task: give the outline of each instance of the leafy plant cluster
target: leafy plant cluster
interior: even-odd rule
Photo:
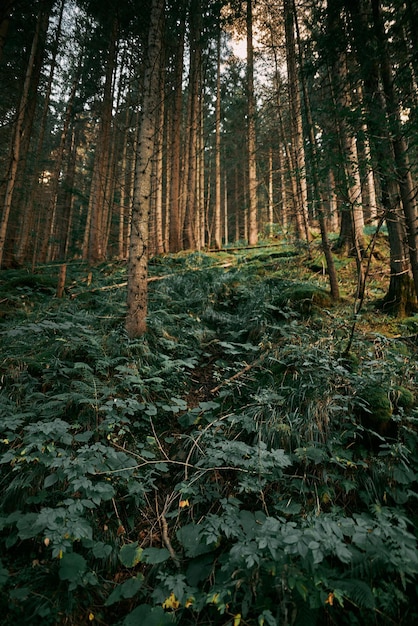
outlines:
[[[1,299],[6,304],[19,296],[19,307],[5,306],[1,331],[1,409],[0,608],[6,624],[104,624],[117,626],[187,624],[232,626],[409,624],[417,621],[417,452],[416,345],[412,331],[414,320],[397,324],[379,315],[379,333],[374,326],[377,314],[370,308],[360,321],[350,354],[346,356],[349,304],[332,305],[320,276],[299,280],[303,260],[287,250],[268,249],[251,252],[242,250],[219,257],[208,254],[183,254],[154,262],[150,272],[163,278],[151,282],[149,332],[145,338],[129,342],[123,330],[125,276],[122,264],[95,268],[93,279],[82,265],[71,267],[66,296],[61,301],[39,284],[52,284],[57,267],[29,276],[10,272],[0,285]]]

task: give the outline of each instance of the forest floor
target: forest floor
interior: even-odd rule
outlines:
[[[222,626],[417,624],[418,525],[417,382],[418,316],[401,319],[385,314],[379,306],[389,284],[387,239],[381,233],[373,252],[363,306],[358,313],[356,268],[353,258],[334,256],[342,295],[338,303],[330,298],[324,259],[316,240],[309,250],[288,240],[261,243],[257,248],[236,247],[218,252],[188,252],[153,258],[149,266],[149,319],[147,336],[129,341],[125,332],[126,262],[110,262],[91,268],[80,262],[68,263],[64,297],[56,297],[60,265],[52,264],[37,268],[3,271],[0,275],[0,414],[0,542],[0,609],[5,624],[126,626],[207,625]]]

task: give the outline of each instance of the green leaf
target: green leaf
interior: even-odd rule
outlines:
[[[258,625],[261,626],[277,626],[277,622],[270,610],[264,610],[262,614],[258,616]]]
[[[209,410],[216,409],[220,406],[218,402],[210,401],[201,401],[198,406],[200,410],[204,412]]]
[[[342,594],[346,596],[361,608],[371,609],[375,609],[375,599],[372,591],[368,584],[360,580],[341,580],[337,584],[338,588],[342,591]]]
[[[59,576],[60,580],[67,580],[73,583],[77,583],[81,581],[82,576],[87,568],[87,563],[85,559],[82,555],[75,553],[71,552],[69,553],[65,553],[60,561]]]
[[[201,529],[196,525],[192,523],[178,529],[176,534],[179,541],[184,548],[186,556],[192,558],[212,551],[212,547],[201,541]]]
[[[76,434],[74,437],[74,440],[79,442],[86,443],[89,441],[94,434],[93,431],[87,431]]]
[[[31,592],[29,587],[17,587],[19,588],[11,589],[9,593],[9,597],[14,600],[22,601],[27,599]]]
[[[294,453],[300,458],[298,459],[305,461],[305,462],[312,461],[316,464],[321,463],[327,457],[326,452],[318,448],[314,447],[306,447],[302,448],[297,448]]]
[[[54,473],[47,476],[46,477],[44,481],[44,488],[47,488],[53,485],[58,481],[58,477],[56,473]]]
[[[142,555],[142,561],[151,564],[157,564],[162,563],[166,561],[170,558],[170,554],[166,548],[161,548],[148,547],[143,550]]]
[[[123,599],[128,599],[134,597],[141,587],[143,583],[144,578],[142,574],[138,574],[138,576],[133,577],[121,584],[116,587],[112,592],[106,601],[104,606],[109,606]]]
[[[148,605],[140,605],[133,610],[125,619],[123,622],[123,626],[138,626],[143,624],[145,626],[172,626],[175,622],[175,618],[160,607],[152,607]]]
[[[108,557],[112,552],[112,546],[99,541],[94,544],[94,545],[92,550],[93,554],[96,558],[101,558],[103,559]]]
[[[133,567],[137,565],[141,560],[143,549],[138,546],[138,542],[135,542],[122,546],[119,554],[119,558],[122,564],[127,567]]]
[[[195,558],[191,560],[187,568],[186,575],[186,579],[188,584],[192,586],[197,586],[199,582],[200,582],[208,578],[211,573],[214,563],[214,559],[213,555],[207,554]]]

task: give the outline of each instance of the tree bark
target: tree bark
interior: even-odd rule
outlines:
[[[106,253],[105,246],[109,205],[109,199],[106,192],[108,188],[108,175],[110,166],[111,146],[111,135],[113,99],[114,74],[116,67],[116,50],[118,27],[118,22],[116,16],[112,24],[106,62],[106,72],[103,97],[98,132],[98,138],[95,153],[89,201],[89,211],[90,219],[89,228],[88,261],[93,264],[104,260]]]
[[[381,203],[384,210],[389,237],[390,251],[390,282],[388,291],[383,301],[384,307],[392,312],[402,315],[415,309],[417,305],[416,295],[410,287],[412,280],[411,262],[406,243],[406,230],[400,204],[401,193],[396,169],[394,145],[386,101],[381,89],[380,56],[375,55],[380,46],[376,40],[376,31],[371,31],[367,18],[360,0],[346,0],[346,6],[353,22],[354,41],[364,81],[364,106],[368,128],[370,133],[370,146],[372,150],[382,196]]]
[[[60,10],[53,44],[51,61],[41,120],[39,126],[40,130],[37,142],[34,161],[35,165],[26,180],[25,185],[28,190],[24,211],[25,219],[21,220],[21,225],[15,257],[17,264],[20,265],[26,260],[30,241],[30,234],[35,222],[36,215],[33,207],[38,206],[40,211],[45,200],[42,198],[41,202],[39,197],[43,190],[39,186],[39,176],[42,172],[42,153],[47,126],[47,122],[54,77],[57,63],[57,58],[61,33],[65,0],[61,0]]]
[[[326,261],[328,273],[331,295],[334,300],[339,300],[340,296],[339,291],[338,279],[331,247],[329,240],[321,191],[318,170],[318,149],[311,109],[310,101],[305,76],[301,72],[301,79],[307,125],[308,129],[311,162],[311,166],[313,181],[313,188],[314,198],[316,202],[316,208],[321,235],[322,247]],[[301,50],[299,28],[296,16],[295,21],[300,59],[301,68],[303,60]]]
[[[252,0],[247,0],[246,28],[247,38],[247,89],[248,107],[247,112],[248,172],[248,241],[249,245],[256,245],[258,241],[258,226],[257,185],[256,148],[256,136],[255,117],[256,113],[254,89],[254,62],[253,39],[253,29]]]
[[[392,65],[387,48],[386,37],[381,8],[380,0],[371,0],[372,4],[374,26],[378,45],[381,73],[387,112],[391,132],[396,171],[406,226],[411,267],[414,281],[416,295],[418,296],[418,220],[416,198],[417,189],[412,178],[411,169],[409,161],[407,144],[402,130],[400,106],[394,83]]]
[[[154,222],[155,234],[155,254],[162,254],[164,251],[163,206],[163,141],[164,117],[165,113],[164,108],[164,91],[165,83],[163,74],[164,70],[162,70],[160,85],[160,104],[158,114],[157,130],[155,152],[156,156],[155,163],[155,218]]]
[[[296,212],[295,217],[297,234],[300,239],[305,239],[308,243],[311,239],[309,228],[308,199],[306,173],[305,152],[303,138],[303,126],[301,100],[299,84],[294,26],[294,15],[295,9],[294,0],[284,0],[285,37],[286,41],[286,57],[289,91],[289,98],[292,134],[291,138],[293,170],[292,175],[297,192],[295,199],[296,205]]]
[[[346,46],[339,45],[331,53],[328,74],[331,93],[334,107],[335,123],[338,132],[339,164],[340,175],[338,177],[341,187],[344,205],[341,215],[341,224],[339,240],[336,247],[340,251],[355,255],[357,262],[360,280],[363,272],[361,261],[365,248],[363,232],[364,226],[364,220],[362,202],[362,193],[355,128],[350,125],[349,121],[353,106],[352,97],[352,88],[349,81],[347,54]],[[342,6],[329,1],[327,11],[329,37],[333,37],[342,32],[345,36],[345,27],[341,13]],[[346,44],[345,39],[341,41]]]
[[[215,170],[214,174],[215,182],[214,226],[214,245],[217,250],[221,249],[222,245],[222,231],[221,208],[221,38],[220,15],[218,21],[217,46],[217,70],[216,93],[215,116]]]
[[[13,136],[9,160],[6,189],[4,200],[3,211],[0,224],[0,268],[3,263],[9,220],[13,202],[21,156],[23,152],[23,142],[28,148],[31,123],[25,125],[25,121],[28,116],[28,109],[30,106],[33,112],[34,102],[29,103],[29,94],[31,89],[36,89],[37,86],[32,85],[35,65],[39,66],[39,58],[42,57],[43,50],[40,50],[40,40],[46,32],[48,25],[52,3],[50,2],[44,2],[38,17],[26,71],[26,73],[13,131]]]
[[[183,2],[181,9],[179,20],[179,38],[177,44],[174,71],[173,85],[174,95],[172,106],[172,113],[170,159],[171,167],[169,193],[170,208],[169,223],[169,231],[170,235],[169,248],[170,252],[179,252],[182,248],[182,226],[181,203],[181,139],[182,117],[182,106],[183,100],[182,81],[184,61],[184,45],[186,25],[185,14],[185,6]]]
[[[56,210],[60,176],[64,157],[64,151],[73,114],[73,108],[75,96],[79,81],[79,67],[74,78],[71,92],[68,98],[63,127],[61,132],[60,143],[55,154],[54,170],[51,177],[50,190],[50,200],[46,207],[46,213],[44,223],[44,230],[38,256],[39,262],[44,262],[47,260],[48,248],[49,247],[55,224]]]
[[[135,338],[144,334],[147,328],[148,292],[147,284],[148,270],[148,248],[149,222],[151,203],[151,184],[154,156],[154,146],[159,95],[160,61],[162,44],[164,11],[165,5],[164,0],[152,0],[149,34],[144,79],[144,92],[143,96],[138,150],[138,157],[135,175],[135,184],[132,215],[132,225],[129,249],[127,311],[125,326],[129,338]]]
[[[186,183],[186,197],[184,231],[184,243],[186,249],[196,250],[198,242],[198,203],[197,188],[198,166],[198,145],[200,136],[199,132],[201,117],[201,72],[202,68],[201,27],[201,0],[193,0],[190,9],[190,57],[188,123],[188,148],[187,161],[188,165]]]

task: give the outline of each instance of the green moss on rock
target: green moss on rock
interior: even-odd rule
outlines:
[[[282,304],[288,305],[302,313],[311,313],[313,309],[328,307],[332,305],[332,299],[330,294],[325,290],[315,285],[302,283],[297,283],[284,289],[281,295]]]

